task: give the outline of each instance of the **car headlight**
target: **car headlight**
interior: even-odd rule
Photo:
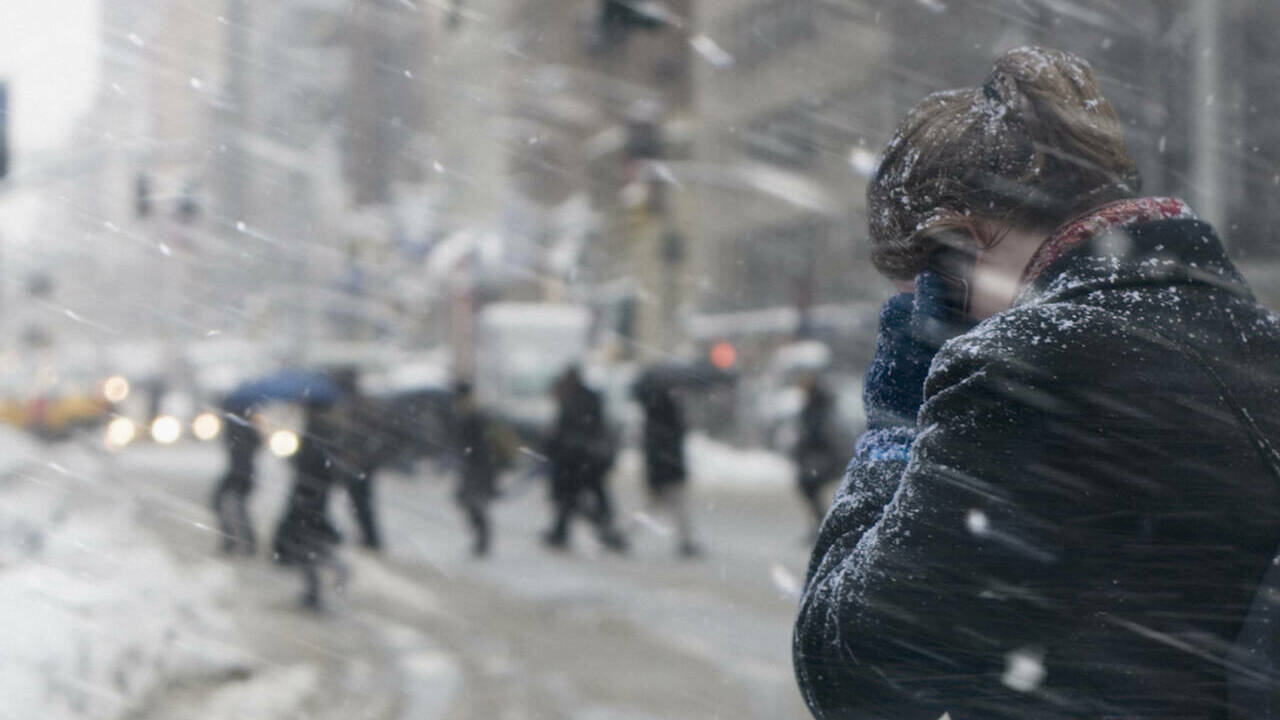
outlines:
[[[108,402],[115,403],[123,402],[129,396],[131,388],[127,379],[120,375],[115,375],[104,381],[103,388],[103,396]]]
[[[105,442],[108,448],[115,449],[123,448],[135,439],[137,431],[135,423],[126,417],[116,417],[107,425]]]
[[[171,444],[177,441],[182,436],[182,424],[177,418],[170,415],[162,415],[155,418],[151,425],[150,431],[152,439],[158,443],[165,444]]]
[[[218,437],[222,428],[222,422],[217,415],[211,412],[205,412],[197,416],[192,423],[192,431],[196,438],[203,441],[208,441]]]
[[[272,453],[278,457],[282,458],[286,458],[296,454],[300,445],[300,441],[296,433],[289,430],[277,430],[270,435],[268,442],[269,448]]]

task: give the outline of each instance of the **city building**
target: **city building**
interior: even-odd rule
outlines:
[[[510,108],[518,129],[509,164],[517,191],[515,203],[529,218],[549,263],[542,266],[550,292],[591,304],[602,312],[605,340],[615,358],[652,359],[679,350],[683,340],[678,315],[688,304],[691,273],[686,246],[691,244],[695,206],[686,188],[674,180],[670,168],[688,160],[694,89],[690,40],[693,0],[622,4],[613,0],[542,0],[517,3],[511,18],[514,45],[510,60]]]
[[[858,308],[841,311],[838,307],[877,296],[883,286],[869,267],[863,242],[865,186],[886,130],[895,122],[893,101],[877,96],[893,47],[877,2],[787,2],[783,0],[741,0],[699,4],[695,45],[701,49],[695,66],[697,130],[694,158],[703,178],[693,189],[698,210],[692,263],[699,273],[695,306],[701,319],[691,329],[703,344],[726,338],[764,353],[774,344],[799,336],[828,335],[861,324]],[[746,352],[742,360],[749,365],[764,360],[761,352]]]

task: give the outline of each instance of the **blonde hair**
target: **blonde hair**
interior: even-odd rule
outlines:
[[[868,191],[867,201],[873,262],[883,274],[908,280],[925,267],[929,257],[949,231],[971,231],[976,219],[994,220],[1011,227],[1051,229],[1074,216],[1106,202],[1133,196],[1140,187],[1140,176],[1124,142],[1122,125],[1111,104],[1103,97],[1092,69],[1085,59],[1063,51],[1026,47],[1010,50],[997,58],[983,86],[935,93],[925,98],[909,113],[885,149]]]

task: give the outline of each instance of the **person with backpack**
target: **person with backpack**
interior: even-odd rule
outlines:
[[[817,718],[1157,718],[1260,718],[1277,685],[1261,684],[1248,698],[1236,692],[1242,678],[1267,678],[1265,639],[1246,631],[1266,623],[1251,611],[1275,588],[1259,588],[1280,543],[1280,320],[1260,306],[1211,226],[1179,199],[1139,195],[1139,174],[1123,139],[1122,124],[1088,62],[1068,52],[1022,47],[1000,55],[981,86],[931,94],[911,111],[887,146],[867,190],[873,263],[906,290],[884,304],[876,352],[864,385],[869,424],[814,547],[794,633],[794,665],[803,697]]]
[[[558,404],[558,413],[546,447],[546,454],[550,464],[551,498],[554,510],[552,527],[544,535],[544,544],[560,551],[568,547],[571,520],[575,514],[582,513],[594,523],[599,540],[607,550],[624,553],[628,547],[625,538],[615,525],[614,511],[606,479],[616,454],[616,439],[607,424],[602,401],[598,393],[586,386],[577,367],[569,367],[560,377],[553,388]]]

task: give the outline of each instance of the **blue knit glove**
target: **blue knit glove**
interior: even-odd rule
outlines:
[[[949,317],[945,305],[945,284],[934,272],[927,270],[916,277],[914,293],[900,293],[890,298],[882,307],[875,355],[864,379],[864,400],[869,430],[902,426],[914,426],[918,411],[923,402],[923,387],[934,355],[947,340],[972,328],[974,324],[966,320],[961,322]]]

